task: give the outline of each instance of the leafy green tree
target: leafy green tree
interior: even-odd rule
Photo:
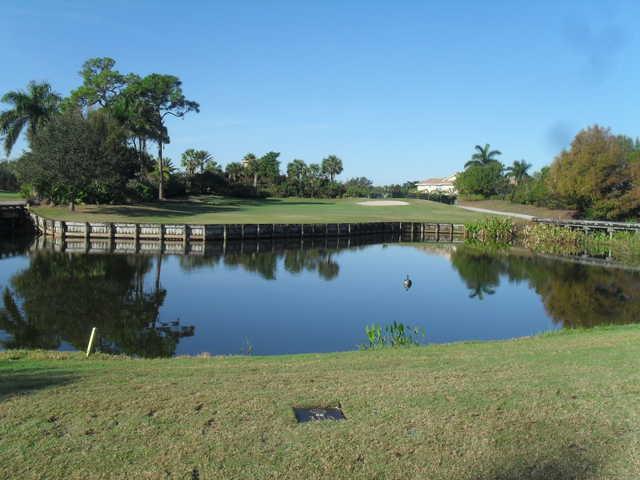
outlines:
[[[272,185],[276,183],[280,174],[279,165],[280,163],[278,159],[280,154],[279,152],[270,151],[257,160],[257,171],[260,178],[263,183]]]
[[[640,152],[629,137],[611,134],[610,129],[595,125],[579,132],[573,140],[569,149],[562,152],[556,157],[549,171],[549,183],[552,193],[558,196],[567,207],[575,209],[590,218],[621,219],[636,216],[640,211]]]
[[[529,178],[525,181],[519,183],[514,189],[511,195],[511,200],[516,203],[531,204],[540,206],[557,207],[561,206],[551,192],[549,188],[548,174],[549,174],[549,167],[543,167],[540,171],[536,172]]]
[[[130,82],[124,92],[126,97],[136,99],[135,104],[141,118],[148,118],[148,129],[153,139],[158,145],[158,172],[162,171],[164,163],[163,158],[163,145],[170,141],[166,125],[166,116],[173,116],[182,119],[188,112],[199,112],[199,104],[186,98],[182,89],[182,83],[177,76],[157,74],[154,73],[140,79]],[[158,196],[160,200],[164,199],[164,175],[159,175],[159,183]]]
[[[78,201],[106,202],[125,198],[128,180],[134,177],[139,168],[136,152],[127,145],[126,134],[118,122],[106,112],[102,111],[91,112],[85,119],[78,111],[69,111],[53,118],[36,133],[32,140],[32,149],[19,160],[16,166],[19,176],[23,182],[32,185],[41,197],[55,203],[68,203],[72,210]]]
[[[33,138],[40,128],[55,115],[59,112],[61,99],[60,95],[54,92],[49,84],[45,82],[39,83],[31,81],[28,85],[26,90],[11,91],[4,94],[0,100],[3,103],[11,105],[9,109],[0,112],[0,136],[4,137],[4,147],[7,157],[10,153],[25,127],[28,141],[32,142]]]
[[[84,63],[81,71],[79,72],[83,80],[83,84],[72,92],[69,99],[71,104],[87,108],[95,106],[106,107],[112,104],[129,82],[140,78],[134,75],[124,75],[114,69],[116,62],[114,59],[107,57],[89,59]]]
[[[344,185],[345,187],[345,194],[350,197],[367,197],[370,195],[373,185],[372,181],[365,177],[358,177],[347,180]]]
[[[16,191],[20,188],[18,180],[16,176],[15,167],[15,161],[0,161],[0,190],[12,191]]]
[[[484,147],[477,145],[474,147],[475,151],[472,155],[471,159],[465,164],[465,168],[473,166],[483,166],[498,162],[497,157],[501,155],[501,152],[498,150],[491,150],[489,144],[485,144]]]
[[[201,172],[202,174],[206,173],[210,173],[218,175],[223,176],[223,171],[222,166],[215,161],[212,156],[210,158],[206,159],[203,163]]]
[[[529,178],[528,171],[532,165],[524,160],[514,161],[512,165],[506,168],[505,170],[507,177],[513,178],[516,185],[520,184],[525,179]]]
[[[127,88],[131,83],[139,81],[140,77],[135,74],[122,74],[114,68],[116,63],[114,59],[107,57],[101,58],[91,58],[84,63],[80,74],[83,81],[82,85],[73,91],[70,96],[63,104],[65,110],[71,108],[79,108],[85,111],[98,108],[107,108],[112,115],[119,120],[127,131],[130,143],[137,151],[141,163],[147,160],[147,142],[153,138],[152,113],[148,105],[138,95],[133,95]]]
[[[329,177],[331,182],[333,182],[336,176],[340,174],[343,170],[343,164],[341,159],[334,155],[331,155],[322,160],[321,168],[323,173]]]
[[[505,178],[502,173],[503,171],[503,166],[500,162],[492,161],[484,165],[478,164],[471,165],[462,172],[457,175],[455,182],[456,189],[462,194],[467,195],[479,195],[487,197],[503,192],[506,186]]]

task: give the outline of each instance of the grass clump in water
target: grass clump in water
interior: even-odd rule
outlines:
[[[489,217],[484,219],[479,220],[465,224],[465,228],[467,239],[474,240],[500,242],[509,242],[513,239],[514,233],[514,222],[509,218],[493,217]]]
[[[374,349],[388,346],[393,347],[416,345],[420,345],[419,338],[425,336],[424,330],[418,327],[412,327],[395,321],[391,324],[383,327],[376,324],[364,327],[369,342],[368,345],[362,345],[360,349]]]

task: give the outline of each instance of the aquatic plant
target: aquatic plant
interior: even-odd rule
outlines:
[[[248,337],[244,338],[243,346],[241,350],[241,354],[250,356],[253,354],[254,348]]]
[[[514,233],[514,223],[510,218],[492,217],[465,224],[466,239],[471,240],[503,242],[508,242],[512,240]]]
[[[384,327],[376,324],[366,326],[365,330],[369,343],[368,345],[361,345],[361,349],[372,349],[389,346],[392,347],[415,345],[420,343],[418,339],[425,336],[424,330],[418,327],[412,327],[399,322],[394,321],[393,323]]]
[[[519,239],[523,246],[535,252],[541,253],[567,255],[573,255],[581,253],[585,250],[586,235],[583,231],[571,229],[559,226],[544,224],[528,224],[522,230],[519,235]]]
[[[559,255],[582,255],[612,257],[619,261],[626,263],[640,263],[640,236],[634,232],[618,232],[611,234],[607,232],[587,232],[558,226],[543,224],[532,224],[524,227],[517,237],[523,246],[535,252],[540,253]]]

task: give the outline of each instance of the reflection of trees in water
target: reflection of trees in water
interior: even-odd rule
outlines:
[[[33,236],[29,235],[21,235],[11,238],[0,238],[0,259],[24,254],[24,253],[33,242]]]
[[[493,295],[500,283],[500,266],[494,257],[486,253],[480,252],[474,252],[473,250],[461,248],[451,255],[451,262],[465,282],[470,291],[469,297],[483,300],[485,295]]]
[[[320,277],[328,281],[338,277],[340,268],[338,263],[332,258],[337,250],[323,249],[309,249],[305,250],[302,249],[298,250],[289,250],[284,253],[284,267],[287,272],[294,274],[300,273],[306,271],[310,272],[317,271]]]
[[[274,280],[276,277],[277,262],[278,256],[276,253],[268,252],[254,252],[250,253],[226,253],[223,258],[223,261],[226,266],[239,266],[249,272],[257,273],[262,277],[269,280]]]
[[[339,265],[335,260],[335,255],[338,249],[317,248],[303,249],[286,249],[279,251],[242,253],[238,251],[202,256],[184,256],[179,259],[182,270],[189,271],[218,265],[222,261],[227,267],[239,267],[249,272],[256,273],[266,280],[275,280],[279,260],[283,259],[283,267],[288,273],[296,274],[304,271],[311,272],[317,271],[319,276],[328,281],[335,279],[339,274],[340,269]]]
[[[1,342],[3,347],[9,349],[15,349],[22,348],[33,349],[37,348],[46,349],[55,349],[59,347],[59,339],[55,332],[48,330],[44,330],[39,328],[32,318],[25,317],[16,302],[10,290],[6,287],[3,293],[3,299],[4,309],[0,310],[0,328],[8,332],[12,336],[9,340]]]
[[[452,255],[452,263],[471,291],[470,296],[482,299],[482,294],[475,294],[479,291],[494,290],[500,285],[500,276],[504,275],[511,282],[525,282],[540,295],[547,311],[553,320],[567,327],[588,327],[605,324],[621,324],[637,322],[640,317],[640,273],[622,269],[590,266],[576,263],[554,260],[536,256],[512,255],[505,253],[489,253],[479,248],[464,246],[458,248]]]
[[[93,255],[68,255],[50,252],[40,252],[32,256],[29,267],[15,275],[11,281],[11,289],[6,289],[3,296],[5,308],[0,311],[0,329],[7,331],[12,337],[5,346],[36,348],[58,348],[64,341],[79,349],[84,349],[92,326],[98,328],[101,351],[148,356],[168,356],[173,354],[180,338],[193,334],[193,328],[180,327],[178,322],[164,323],[159,321],[159,310],[166,296],[166,291],[159,285],[160,263],[156,263],[158,279],[153,290],[147,293],[144,288],[144,277],[151,270],[152,258],[143,256]]]

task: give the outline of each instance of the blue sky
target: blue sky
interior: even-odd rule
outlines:
[[[176,74],[183,80],[185,94],[201,104],[201,113],[169,123],[171,142],[166,151],[178,164],[180,153],[190,147],[210,150],[221,164],[239,160],[246,152],[280,151],[283,164],[296,157],[316,163],[329,154],[338,154],[346,164],[342,177],[366,176],[381,184],[449,174],[462,168],[475,144],[487,142],[503,151],[503,162],[524,158],[538,168],[548,163],[579,129],[596,122],[632,136],[640,135],[639,116],[640,74],[637,21],[640,15],[639,2],[565,1],[417,1],[227,2],[112,1],[106,2],[4,0],[0,20],[1,65],[0,92],[24,87],[29,80],[47,80],[63,95],[80,84],[78,72],[87,57],[112,56],[121,72]]]

